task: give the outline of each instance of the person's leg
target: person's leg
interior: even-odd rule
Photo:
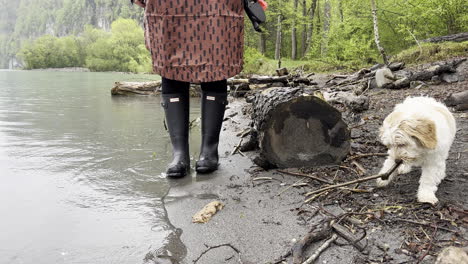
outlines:
[[[189,91],[190,83],[167,79],[163,77],[162,80],[162,103],[165,113],[166,122],[169,132],[173,149],[173,161],[169,164],[166,172],[168,177],[182,177],[186,175],[190,168],[189,147],[188,136],[189,138]]]
[[[200,173],[208,173],[217,170],[219,157],[218,156],[218,150],[219,136],[224,116],[225,108],[227,104],[227,81],[225,78],[224,80],[212,82],[207,82],[201,83],[202,93],[201,105],[202,117],[202,141],[199,159],[196,164],[196,171]]]

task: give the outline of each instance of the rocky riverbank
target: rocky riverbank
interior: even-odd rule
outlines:
[[[420,170],[415,170],[406,175],[400,175],[392,185],[385,189],[375,189],[374,180],[330,191],[312,195],[308,193],[328,185],[315,178],[324,179],[333,184],[360,178],[377,173],[384,159],[385,147],[378,142],[378,129],[386,115],[392,111],[393,106],[408,96],[427,95],[443,101],[451,94],[468,90],[468,73],[465,61],[457,73],[466,79],[455,83],[432,82],[399,90],[380,88],[365,89],[360,95],[367,96],[368,108],[355,111],[344,103],[336,103],[351,128],[351,153],[340,165],[321,167],[308,167],[286,170],[265,170],[255,165],[252,160],[258,155],[256,151],[244,152],[236,150],[250,124],[251,105],[242,98],[231,98],[221,138],[221,168],[211,175],[193,175],[180,180],[171,180],[171,188],[165,200],[168,217],[175,229],[165,248],[159,249],[146,259],[150,263],[298,263],[298,254],[305,258],[311,256],[323,242],[333,234],[338,234],[337,240],[318,256],[317,263],[434,263],[438,253],[447,246],[467,247],[468,234],[468,198],[465,193],[468,188],[468,116],[466,111],[454,112],[458,125],[458,132],[447,162],[447,178],[441,183],[438,193],[440,203],[436,206],[420,204],[415,200]],[[206,224],[192,224],[192,216],[208,203],[215,200],[220,201],[226,206]],[[312,238],[320,230],[324,231],[323,237],[312,239],[309,246],[301,247],[304,238]],[[325,83],[335,76],[318,76],[317,83]],[[347,232],[343,235],[339,230]]]

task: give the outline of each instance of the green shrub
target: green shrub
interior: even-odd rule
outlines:
[[[152,72],[150,55],[145,46],[143,30],[134,20],[128,19],[118,19],[112,23],[111,32],[107,32],[87,26],[84,32],[80,37],[68,36],[59,38],[48,35],[43,36],[23,46],[18,55],[22,57],[26,64],[26,69],[49,68],[76,67],[86,67],[93,71],[103,71],[140,72]]]

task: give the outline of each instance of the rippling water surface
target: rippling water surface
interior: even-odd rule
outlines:
[[[147,254],[163,245],[171,227],[166,220],[162,200],[168,189],[168,183],[161,174],[169,158],[171,149],[168,136],[163,127],[163,114],[158,97],[111,98],[110,89],[115,81],[126,80],[157,79],[156,76],[137,76],[109,73],[50,72],[31,71],[0,71],[0,263],[141,263]],[[198,114],[198,107],[192,106],[194,114]]]

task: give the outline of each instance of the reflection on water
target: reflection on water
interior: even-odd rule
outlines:
[[[26,71],[0,71],[0,212],[0,263],[141,263],[148,253],[167,244],[167,236],[174,236],[172,226],[166,221],[162,198],[168,190],[168,182],[162,175],[171,153],[169,138],[162,125],[163,114],[158,97],[111,98],[110,89],[114,81],[156,78],[156,76],[137,76],[107,73],[34,72]],[[196,117],[199,113],[197,101],[193,106],[192,117]],[[192,137],[198,139],[199,135],[197,130]]]

